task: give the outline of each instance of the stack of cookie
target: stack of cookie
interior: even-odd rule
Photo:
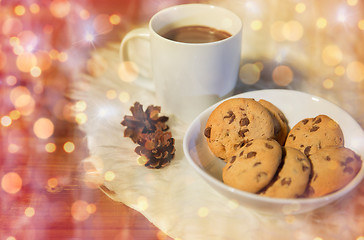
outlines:
[[[339,125],[332,119],[325,115],[320,115],[313,118],[304,119],[298,123],[290,130],[285,116],[277,107],[270,102],[262,99],[258,101],[248,98],[232,98],[221,103],[209,116],[204,133],[209,147],[213,154],[226,162],[222,175],[224,183],[241,190],[266,196],[281,198],[316,197],[325,195],[340,189],[352,180],[361,168],[362,162],[359,156],[349,149],[344,147],[344,137]]]

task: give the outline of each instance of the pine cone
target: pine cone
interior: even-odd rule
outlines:
[[[127,127],[124,132],[124,137],[130,137],[134,143],[137,143],[142,134],[155,132],[158,127],[163,131],[169,130],[166,124],[168,117],[164,116],[159,117],[159,114],[162,108],[155,106],[151,105],[147,108],[145,112],[143,110],[143,106],[139,102],[135,102],[134,105],[130,109],[132,116],[124,116],[124,120],[120,124]]]
[[[124,133],[124,137],[130,137],[134,143],[141,145],[134,148],[137,154],[146,158],[145,166],[149,168],[161,168],[169,164],[172,159],[173,159],[175,151],[174,144],[175,143],[171,133],[166,131],[170,128],[165,124],[169,117],[159,115],[161,108],[153,105],[148,106],[145,112],[143,111],[143,107],[139,102],[135,102],[134,105],[130,109],[132,116],[125,116],[121,124],[126,127]]]
[[[156,168],[158,169],[164,167],[170,163],[174,156],[175,152],[174,144],[175,142],[172,136],[171,132],[163,132],[158,128],[155,133],[151,133],[143,134],[143,136],[138,143],[141,146],[135,147],[135,151],[138,155],[143,156],[147,159],[145,166],[149,168]]]

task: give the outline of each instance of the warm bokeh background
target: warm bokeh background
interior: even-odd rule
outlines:
[[[245,26],[241,69],[238,91],[257,89],[257,85],[269,88],[287,88],[305,91],[322,96],[339,105],[347,111],[364,127],[364,4],[362,0],[272,0],[268,1],[258,0],[186,1],[176,0],[6,0],[0,0],[0,179],[0,240],[31,239],[169,239],[166,235],[153,226],[139,213],[109,199],[97,187],[85,184],[82,180],[82,167],[79,162],[89,155],[83,134],[77,127],[88,119],[83,110],[87,107],[83,101],[72,101],[68,94],[77,80],[80,72],[96,75],[103,69],[96,69],[90,53],[95,50],[120,41],[125,33],[138,26],[145,25],[150,17],[158,10],[171,5],[193,2],[206,2],[229,8],[241,16]]]

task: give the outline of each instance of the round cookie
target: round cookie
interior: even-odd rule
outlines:
[[[306,118],[299,122],[292,128],[288,134],[286,141],[285,146],[290,147],[296,148],[303,152],[307,156],[314,154],[318,150],[325,147],[330,146],[344,146],[344,138],[343,133],[338,123],[326,115],[319,115],[314,118]]]
[[[287,135],[289,130],[288,121],[282,111],[269,101],[262,99],[261,99],[257,102],[259,103],[265,107],[272,115],[274,120],[275,135],[275,139],[282,145],[284,145]]]
[[[206,125],[204,132],[210,150],[218,157],[222,159],[226,159],[232,156],[239,147],[250,140],[257,138],[267,138],[274,137],[274,130],[273,119],[268,110],[256,101],[254,99],[242,98],[232,98],[223,102],[213,110],[208,119]]]
[[[275,139],[255,139],[248,142],[234,153],[236,154],[228,159],[228,163],[224,166],[222,174],[223,182],[230,186],[247,192],[256,193],[265,187],[273,178],[281,162],[282,156],[282,147]]]
[[[331,193],[340,189],[349,183],[356,175],[360,169],[362,165],[362,161],[358,155],[350,149],[343,147],[327,147],[320,150],[310,156],[313,172],[307,194],[308,197],[319,197]]]
[[[305,191],[308,185],[310,179],[311,173],[311,164],[308,158],[300,151],[294,148],[284,147],[283,165],[277,176],[261,194],[261,195],[270,197],[283,198],[296,198],[302,195]]]

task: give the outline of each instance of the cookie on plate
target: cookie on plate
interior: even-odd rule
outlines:
[[[257,102],[259,103],[265,107],[272,115],[274,120],[274,126],[275,130],[274,135],[275,133],[275,139],[282,145],[284,145],[287,135],[289,130],[288,121],[283,113],[280,109],[270,102],[266,100],[262,99],[261,99]]]
[[[232,98],[223,102],[213,110],[208,119],[206,125],[204,132],[210,150],[218,157],[222,159],[226,159],[232,156],[236,150],[245,143],[256,138],[269,138],[274,137],[274,125],[272,116],[266,108],[253,99],[243,98]]]
[[[282,157],[282,147],[275,139],[255,139],[248,142],[242,147],[235,151],[235,155],[229,158],[227,164],[224,166],[222,176],[224,183],[230,186],[247,192],[256,193],[262,189],[271,181],[280,165]]]
[[[302,195],[305,191],[308,185],[310,179],[311,173],[311,164],[308,158],[300,151],[294,148],[285,147],[283,151],[283,160],[282,167],[275,178],[260,195],[271,197],[282,198],[296,198]]]
[[[362,165],[362,161],[360,157],[354,152],[350,149],[343,147],[327,147],[319,150],[314,154],[309,157],[311,161],[312,165],[313,172],[307,194],[307,197],[319,197],[336,191],[340,189],[349,183],[356,175],[359,171]]]
[[[338,123],[326,115],[319,115],[313,118],[308,118],[304,119],[299,122],[292,128],[288,134],[286,141],[285,146],[290,147],[296,148],[303,152],[307,156],[314,154],[318,150],[325,147],[330,146],[338,146],[336,147],[344,146],[344,136],[342,131]]]

